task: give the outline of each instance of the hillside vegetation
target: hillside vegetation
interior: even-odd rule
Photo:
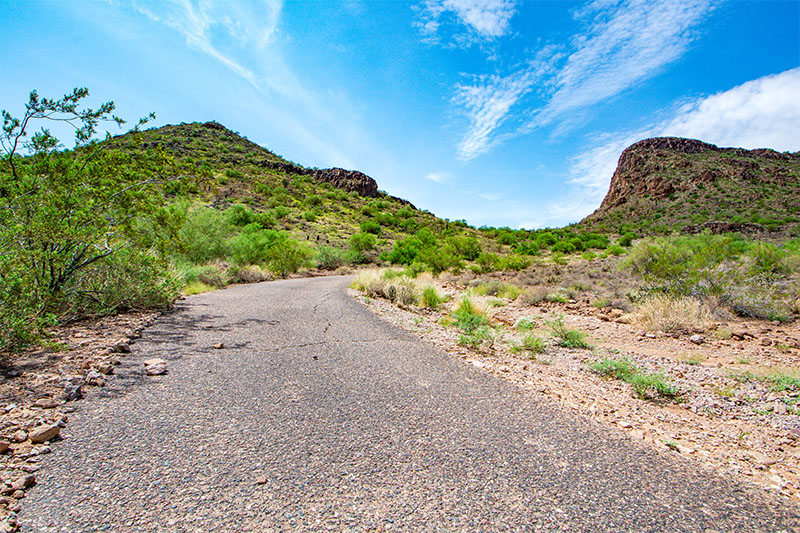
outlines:
[[[707,230],[716,233],[740,231],[768,238],[784,236],[800,236],[800,153],[783,153],[768,149],[748,150],[737,148],[722,148],[696,140],[666,137],[642,140],[624,150],[611,182],[609,191],[598,210],[581,222],[582,227],[603,231],[636,232],[646,235],[679,233],[697,233]]]
[[[796,231],[797,172],[795,156],[770,152],[757,167],[772,178],[754,189],[766,199],[749,201],[749,205],[781,204],[769,221],[758,211],[747,219],[779,231],[766,244],[733,233],[712,263],[699,264],[683,274],[691,283],[676,283],[674,270],[705,241],[682,240],[651,241],[649,235],[669,232],[686,221],[677,214],[695,217],[704,212],[689,205],[703,188],[688,186],[690,178],[676,178],[669,191],[651,181],[641,191],[639,148],[622,156],[627,178],[618,169],[608,197],[596,214],[576,226],[532,231],[469,226],[465,221],[447,221],[381,191],[373,178],[352,170],[307,168],[297,165],[214,122],[179,124],[144,130],[145,119],[123,136],[94,138],[101,121],[117,121],[110,102],[95,110],[78,108],[87,90],[80,88],[58,100],[43,99],[33,92],[21,119],[4,112],[0,174],[0,349],[12,350],[36,340],[46,327],[84,317],[168,306],[180,293],[191,294],[238,283],[258,281],[300,273],[346,272],[356,265],[398,265],[412,278],[423,272],[486,276],[496,272],[527,272],[535,279],[543,269],[615,264],[635,245],[633,260],[624,263],[642,287],[696,297],[728,297],[730,306],[750,315],[791,319],[797,242],[774,239]],[[723,189],[731,180],[750,179],[724,170],[704,152],[687,152],[703,165],[656,157],[664,172],[676,176],[669,165],[718,173],[707,188],[722,199],[736,195]],[[769,299],[781,302],[777,307],[743,306],[716,286],[735,277],[737,294],[751,286],[769,286]],[[45,129],[51,120],[68,121],[76,127],[76,147],[67,150]],[[728,210],[713,210],[712,220],[733,220]],[[746,157],[722,151],[713,158]],[[666,202],[680,207],[680,213],[662,206]]]

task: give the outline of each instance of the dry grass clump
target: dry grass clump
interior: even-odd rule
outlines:
[[[248,265],[241,267],[236,267],[231,271],[234,282],[245,283],[254,283],[273,279],[271,273],[258,265]]]
[[[547,286],[539,285],[530,288],[526,290],[518,297],[518,301],[525,306],[536,306],[547,300],[550,290]]]
[[[415,280],[404,275],[400,271],[390,270],[378,271],[371,270],[359,272],[351,287],[375,298],[383,298],[402,305],[411,305],[417,303],[419,291]]]
[[[682,333],[700,330],[704,331],[709,328],[712,322],[711,312],[705,303],[690,297],[679,297],[660,294],[648,297],[639,304],[634,315],[634,322],[648,331],[662,331],[670,333]]]

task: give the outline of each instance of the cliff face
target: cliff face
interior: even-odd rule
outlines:
[[[688,232],[692,226],[707,225],[706,229],[731,228],[724,223],[754,224],[766,219],[773,225],[779,219],[800,217],[800,152],[783,153],[768,149],[747,150],[738,148],[723,148],[697,140],[669,137],[642,140],[622,152],[608,192],[599,209],[581,223],[595,226],[604,222],[619,223],[669,225],[673,231],[683,224]]]

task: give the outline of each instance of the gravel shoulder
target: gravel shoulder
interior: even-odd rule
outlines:
[[[40,482],[28,490],[20,517],[23,531],[267,531],[275,529],[344,529],[367,530],[414,529],[502,530],[506,529],[579,530],[765,531],[800,530],[797,507],[695,468],[693,463],[680,456],[667,456],[575,413],[548,398],[516,386],[456,358],[381,320],[344,292],[351,278],[332,277],[290,280],[242,286],[188,298],[146,330],[105,387],[91,390],[70,416],[70,421],[37,472]],[[156,357],[166,361],[168,374],[147,377],[142,361]]]

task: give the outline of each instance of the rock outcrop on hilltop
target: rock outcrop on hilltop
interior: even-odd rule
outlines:
[[[613,223],[651,223],[655,217],[661,225],[685,224],[687,231],[697,230],[726,231],[735,225],[745,231],[758,231],[760,219],[773,219],[776,214],[788,219],[800,216],[800,152],[779,152],[769,149],[723,148],[697,140],[673,137],[660,137],[639,141],[622,152],[607,194],[599,208],[582,222],[593,226],[609,220]]]
[[[256,163],[262,167],[290,174],[307,175],[319,182],[326,182],[337,188],[350,192],[355,192],[362,196],[369,197],[378,197],[378,187],[377,183],[374,179],[359,171],[346,170],[341,168],[321,169],[310,169],[302,167],[289,163],[272,161],[266,159]]]

